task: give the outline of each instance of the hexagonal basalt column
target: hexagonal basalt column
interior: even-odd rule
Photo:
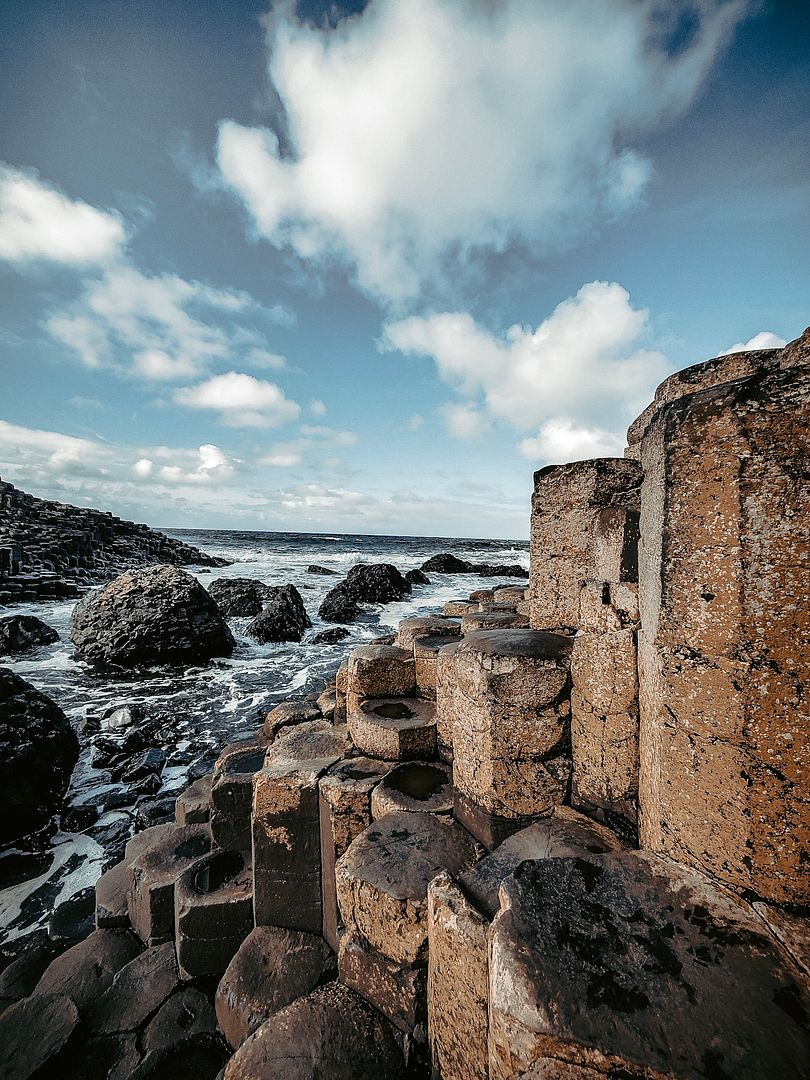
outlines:
[[[438,673],[438,657],[442,648],[449,644],[457,643],[460,635],[447,635],[443,634],[419,637],[413,643],[416,682],[418,695],[427,700],[436,700],[436,689]]]
[[[179,827],[167,827],[161,834],[156,831],[155,842],[129,860],[128,850],[124,860],[129,862],[131,884],[128,899],[129,918],[134,931],[147,946],[155,946],[172,940],[175,932],[174,901],[176,882],[185,870],[211,849],[212,843],[210,830],[206,824]]]
[[[453,763],[453,739],[455,719],[464,706],[463,696],[458,690],[455,679],[454,656],[462,642],[454,642],[439,649],[436,659],[436,704],[437,726],[437,750],[439,758],[444,762]]]
[[[810,485],[803,483],[810,447],[810,382],[805,351],[804,365],[776,372],[769,363],[751,377],[683,396],[659,409],[643,434],[642,543],[640,551],[640,808],[642,845],[700,868],[734,886],[781,903],[808,904],[810,897],[810,730],[805,709],[810,685]]]
[[[175,801],[175,819],[177,824],[182,826],[186,825],[207,823],[210,819],[211,775],[205,775],[188,786]]]
[[[589,583],[583,587],[580,600],[580,630],[574,639],[571,664],[572,680],[572,707],[571,734],[573,763],[572,804],[589,810],[598,809],[622,815],[632,822],[636,822],[639,766],[638,723],[637,586],[629,583]]]
[[[232,744],[220,756],[214,766],[211,785],[211,809],[210,822],[213,838],[220,847],[245,851],[251,851],[251,816],[253,777],[263,766],[266,752],[266,748],[253,741],[241,744]]]
[[[451,814],[453,807],[453,794],[452,771],[449,766],[435,762],[412,761],[395,766],[373,790],[371,797],[371,813],[374,820],[396,811],[424,812],[438,814]]]
[[[323,721],[300,725],[279,739],[269,748],[263,769],[254,778],[252,821],[253,837],[254,909],[256,925],[274,925],[316,933],[321,933],[322,913],[318,778],[346,754],[350,747],[346,733]]]
[[[346,678],[347,694],[347,717],[357,710],[363,700],[370,698],[390,698],[413,695],[416,689],[414,661],[412,649],[404,649],[391,645],[371,645],[356,648],[350,653]]]
[[[614,458],[599,458],[560,466],[548,466],[535,473],[531,529],[530,617],[532,627],[538,630],[577,626],[580,587],[583,582],[597,580],[622,582],[637,580],[637,550],[641,470],[637,461]]]
[[[242,852],[216,850],[203,857],[185,871],[178,880],[175,892],[175,914],[177,958],[181,974],[188,978],[222,974],[253,927],[252,872]]]
[[[533,818],[564,801],[570,774],[570,661],[573,639],[562,635],[528,630],[480,631],[467,636],[452,656],[455,712],[453,734],[456,817],[490,848]]]
[[[461,623],[457,618],[453,618],[443,615],[434,615],[432,616],[410,617],[400,621],[397,636],[397,646],[406,649],[411,649],[417,639],[432,635],[458,636],[461,632]]]
[[[359,750],[368,755],[390,761],[400,761],[418,759],[429,759],[436,756],[436,709],[433,702],[412,697],[401,699],[366,699],[349,717],[348,726],[352,739]]]
[[[391,767],[388,763],[365,757],[352,757],[340,762],[321,778],[319,789],[320,811],[320,835],[322,874],[323,936],[336,952],[338,947],[338,933],[340,924],[335,885],[335,867],[337,860],[345,853],[353,839],[366,829],[372,822],[371,799],[373,790],[385,776]]]
[[[519,629],[529,627],[529,621],[527,617],[519,614],[513,609],[496,611],[475,611],[465,614],[462,618],[462,633],[466,635],[479,630],[490,630],[514,628]]]

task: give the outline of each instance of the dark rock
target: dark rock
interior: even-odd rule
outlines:
[[[154,774],[160,774],[166,762],[166,753],[162,750],[155,748],[143,752],[133,759],[121,773],[120,779],[126,784],[135,784],[147,777]]]
[[[171,796],[166,796],[162,798],[139,798],[135,807],[135,813],[136,827],[140,829],[149,828],[156,825],[170,822],[175,819],[175,799]]]
[[[307,572],[313,574],[325,576],[330,575],[335,575],[337,571],[315,564],[310,564],[307,568]]]
[[[163,1055],[167,1050],[197,1034],[205,1032],[214,1034],[217,1027],[216,1015],[213,1007],[203,993],[193,987],[185,987],[172,995],[160,1008],[144,1029],[142,1043],[146,1059],[151,1055]]]
[[[319,617],[328,622],[345,623],[354,621],[360,613],[360,607],[348,592],[344,583],[340,583],[327,593],[318,610]]]
[[[432,557],[422,564],[420,570],[430,572],[451,574],[462,573],[473,573],[472,564],[450,553],[442,553]]]
[[[247,634],[259,641],[265,643],[287,641],[300,641],[305,630],[310,627],[311,623],[306,613],[301,596],[294,585],[289,584],[274,590],[264,609],[247,627]]]
[[[147,719],[144,707],[139,703],[127,703],[109,708],[103,712],[100,718],[99,725],[102,731],[115,735],[122,735],[127,736],[134,732],[140,732]]]
[[[62,831],[67,832],[79,833],[83,832],[95,823],[99,816],[99,810],[96,806],[88,804],[82,804],[65,808],[60,817],[60,827]]]
[[[88,937],[95,928],[95,892],[93,887],[87,887],[68,900],[58,905],[49,921],[49,935],[53,941],[65,945],[74,944]]]
[[[106,792],[103,796],[103,802],[105,811],[128,808],[134,805],[138,798],[138,792],[128,789],[120,789],[122,790]]]
[[[87,1021],[89,1027],[94,1033],[107,1034],[136,1030],[177,988],[180,982],[173,941],[159,946],[146,949],[118,971],[115,975],[110,986],[97,1000],[90,1009]]]
[[[412,585],[428,585],[431,583],[429,578],[419,569],[411,569],[405,573],[405,579]]]
[[[527,579],[529,576],[529,570],[519,564],[492,564],[482,563],[480,564],[473,564],[472,571],[477,574],[488,577],[514,577]]]
[[[59,640],[58,633],[39,619],[32,616],[11,616],[0,620],[0,655],[5,654],[21,653],[39,646],[47,645]]]
[[[271,598],[275,590],[258,580],[247,578],[223,578],[213,581],[208,587],[208,591],[225,617],[234,617],[255,616],[261,612],[266,601]]]
[[[21,953],[6,966],[0,974],[0,1014],[15,1002],[27,997],[32,993],[44,972],[55,957],[60,952],[62,947],[51,941],[45,932],[41,931],[36,935],[32,935],[32,940]]]
[[[216,1080],[226,1063],[229,1055],[224,1042],[219,1035],[204,1031],[193,1034],[161,1050],[150,1054],[130,1076],[130,1080]]]
[[[35,994],[66,994],[74,1001],[80,1013],[84,1013],[111,985],[115,975],[140,953],[141,947],[133,935],[125,931],[101,929],[95,931],[85,939],[53,960],[36,986]]]
[[[410,583],[406,580],[396,567],[390,564],[366,564],[360,563],[350,569],[343,583],[348,594],[358,603],[384,604],[403,599],[411,593]]]
[[[89,595],[74,608],[71,638],[82,658],[97,664],[133,667],[164,663],[200,663],[216,656],[229,656],[234,649],[234,640],[214,600],[191,575],[172,566],[162,565],[126,573],[98,592]]]
[[[619,1075],[675,1075],[686,1080],[758,1080],[765,1077],[807,1077],[810,1064],[810,996],[805,981],[749,907],[698,874],[645,852],[524,861],[501,886],[501,907],[490,936],[490,1057],[499,1075],[520,1074],[533,1062],[542,1076],[542,1062],[561,1058],[575,1066],[610,1064],[609,1073]]]
[[[0,668],[0,843],[6,843],[29,833],[45,824],[61,804],[79,754],[78,740],[62,710],[50,699],[7,668]]]
[[[401,1080],[404,1076],[404,1061],[391,1025],[356,993],[339,983],[331,983],[295,1001],[271,1017],[245,1041],[227,1064],[223,1080],[311,1080],[316,1076],[332,1080]]]
[[[348,637],[350,633],[348,629],[342,626],[339,626],[322,631],[315,635],[309,640],[308,644],[316,645],[323,644],[333,644],[341,641]]]
[[[372,639],[369,643],[371,645],[377,645],[390,646],[395,645],[398,636],[394,633],[389,634],[381,635]]]
[[[37,1072],[62,1049],[78,1024],[79,1014],[73,1001],[66,994],[37,994],[20,1001],[8,1008],[0,1018],[0,1077],[4,1080],[26,1080]]]

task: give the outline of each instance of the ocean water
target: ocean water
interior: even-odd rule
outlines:
[[[350,637],[334,645],[309,646],[306,639],[329,626],[316,617],[322,598],[358,562],[391,562],[404,573],[444,550],[471,561],[529,566],[528,542],[387,536],[172,530],[171,534],[213,555],[230,558],[234,565],[216,570],[191,570],[204,586],[220,576],[256,578],[270,585],[293,584],[299,589],[314,626],[301,643],[257,644],[244,633],[249,619],[228,620],[237,643],[233,656],[200,668],[149,670],[128,678],[104,676],[77,659],[68,637],[74,601],[18,605],[4,613],[36,615],[59,632],[61,641],[29,655],[0,661],[54,699],[64,710],[79,735],[81,753],[66,801],[74,821],[84,808],[96,808],[101,816],[80,832],[64,830],[58,817],[45,832],[0,852],[0,944],[14,940],[46,925],[54,909],[90,888],[138,824],[138,807],[104,808],[121,793],[122,785],[113,782],[108,771],[92,766],[95,741],[94,723],[109,707],[136,701],[162,720],[159,744],[168,754],[154,799],[181,793],[192,777],[208,770],[221,747],[254,734],[271,706],[288,698],[302,698],[323,688],[352,647],[394,630],[402,617],[439,611],[446,600],[466,596],[472,589],[512,583],[510,578],[430,574],[431,585],[417,586],[406,601],[368,608],[350,630]],[[333,570],[340,576],[319,576],[305,572],[312,562]]]

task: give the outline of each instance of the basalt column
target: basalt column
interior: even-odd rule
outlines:
[[[806,904],[810,901],[810,734],[806,695],[810,678],[810,391],[807,344],[799,342],[783,350],[791,365],[775,370],[772,364],[747,377],[701,391],[698,370],[689,393],[662,406],[651,418],[642,441],[643,484],[641,509],[639,670],[640,674],[640,804],[641,844],[773,901]]]
[[[535,473],[531,526],[531,563],[529,609],[531,628],[541,630],[577,627],[580,587],[586,581],[624,582],[637,580],[637,558],[640,467],[638,462],[630,459],[600,458],[559,466],[548,466]]]

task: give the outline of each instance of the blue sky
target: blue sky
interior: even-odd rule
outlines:
[[[624,429],[667,373],[750,341],[774,344],[799,336],[808,319],[810,204],[810,10],[803,2],[725,0],[400,0],[302,5],[181,0],[125,4],[29,1],[0,7],[0,278],[0,474],[38,495],[102,507],[155,525],[519,537],[527,536],[531,472],[545,463],[622,451]]]

